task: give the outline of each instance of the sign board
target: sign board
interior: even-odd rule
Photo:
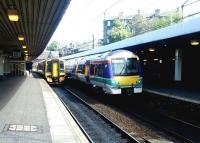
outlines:
[[[21,51],[13,51],[13,58],[20,58],[21,56]]]

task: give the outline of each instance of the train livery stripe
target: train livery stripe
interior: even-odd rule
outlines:
[[[117,87],[118,86],[116,82],[114,80],[100,77],[95,77],[97,76],[93,77],[90,77],[90,80],[93,81],[104,83],[109,85],[113,87]]]
[[[96,77],[91,77],[90,80],[93,81],[104,83],[113,87],[121,87],[119,88],[134,86],[135,88],[135,86],[139,87],[142,86],[142,82],[140,77],[138,76],[124,76],[114,77],[114,79],[111,79],[99,77],[94,76]]]

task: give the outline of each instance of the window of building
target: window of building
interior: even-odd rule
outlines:
[[[107,43],[109,43],[109,39],[107,39]]]
[[[111,31],[112,30],[107,30],[107,35],[110,35]]]
[[[111,26],[111,22],[109,21],[107,21],[107,26]]]

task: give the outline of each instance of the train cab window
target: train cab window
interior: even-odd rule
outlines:
[[[83,67],[83,65],[78,65],[78,68],[77,73],[82,73]]]
[[[124,74],[125,70],[125,63],[124,59],[112,59],[112,67],[113,75],[120,75]]]
[[[48,61],[47,64],[47,72],[51,72],[52,68],[52,64],[51,61]]]
[[[133,74],[138,74],[138,62],[136,58],[128,58],[126,62],[126,70],[127,74],[130,74],[128,75]]]
[[[114,76],[127,75],[133,75],[138,74],[138,63],[136,58],[129,58],[127,59],[113,59],[112,62],[112,66],[113,74]]]
[[[85,74],[85,65],[83,65],[82,68],[82,74]]]

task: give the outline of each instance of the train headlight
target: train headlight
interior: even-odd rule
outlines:
[[[118,85],[115,80],[111,80],[110,83],[113,89],[114,88],[118,88]]]
[[[142,85],[142,77],[140,77],[136,82],[136,86],[137,86],[140,85],[138,86]]]
[[[142,81],[140,79],[136,82],[139,84],[141,84]]]

